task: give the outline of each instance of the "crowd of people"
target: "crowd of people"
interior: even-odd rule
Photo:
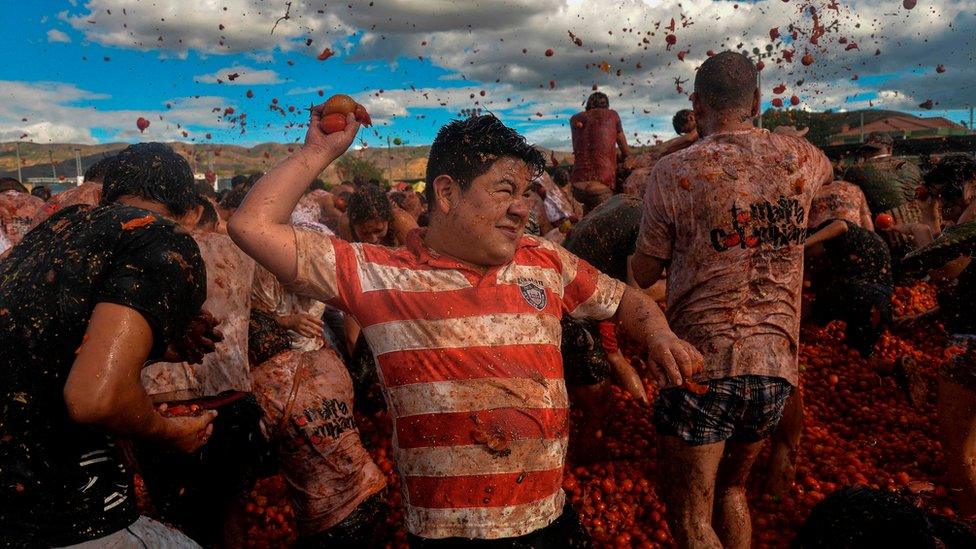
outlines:
[[[226,192],[195,182],[187,160],[162,143],[135,144],[90,166],[82,185],[51,197],[6,178],[0,187],[0,545],[105,547],[242,546],[243,499],[258,478],[280,471],[293,505],[298,547],[385,546],[380,529],[390,511],[389,492],[398,490],[410,547],[589,547],[591,539],[561,487],[570,443],[587,459],[601,459],[600,444],[569,439],[570,405],[587,409],[586,422],[604,422],[611,382],[648,406],[661,441],[660,484],[672,535],[679,547],[750,547],[752,537],[746,481],[764,443],[772,445],[764,489],[778,495],[792,485],[804,411],[798,357],[801,322],[845,321],[845,343],[867,358],[893,317],[891,297],[897,282],[924,277],[943,288],[938,309],[904,322],[942,322],[960,351],[941,374],[938,399],[945,458],[961,516],[976,517],[976,316],[967,304],[976,286],[969,258],[976,235],[976,159],[950,154],[924,167],[892,155],[892,140],[872,134],[854,159],[832,162],[796,128],[756,129],[760,100],[755,64],[736,52],[722,52],[707,59],[697,71],[691,107],[673,116],[677,137],[638,153],[631,149],[607,95],[594,92],[570,122],[575,161],[570,171],[557,165],[493,115],[474,116],[442,126],[430,148],[424,192],[386,190],[377,182],[345,182],[327,188],[318,176],[350,147],[361,125],[349,114],[346,129],[325,135],[319,127],[322,107],[313,107],[304,145],[266,174],[235,176]],[[886,530],[890,540],[907,529],[916,539],[962,546],[976,540],[964,525],[925,515],[896,497],[851,486],[822,501],[795,541],[801,547],[866,546],[830,534]],[[354,411],[385,406],[393,425],[392,445],[400,486],[390,486],[360,437]],[[619,338],[646,349],[646,360],[633,363],[623,355]],[[133,473],[142,479],[153,509],[137,505]],[[651,400],[641,378],[652,378],[658,389]]]

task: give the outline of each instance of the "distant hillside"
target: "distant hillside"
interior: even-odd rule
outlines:
[[[819,146],[829,145],[830,137],[842,131],[845,126],[852,128],[858,127],[861,121],[862,112],[865,124],[884,118],[894,116],[914,116],[900,111],[880,110],[870,110],[843,112],[811,112],[789,109],[769,109],[762,114],[764,127],[770,129],[780,125],[791,125],[799,127],[809,127],[810,131],[806,136],[811,142]]]
[[[262,172],[272,167],[298,145],[292,144],[266,143],[250,147],[214,144],[191,144],[177,142],[169,144],[188,159],[195,172],[202,173],[212,168],[220,178],[229,178],[236,174]],[[96,145],[57,144],[38,144],[21,142],[20,148],[23,178],[52,177],[51,162],[53,158],[57,175],[73,179],[76,175],[74,155],[77,148],[82,157],[82,172],[99,159],[125,147],[124,142]],[[817,145],[826,146],[831,136],[840,132],[846,126],[854,128],[859,125],[862,111],[865,124],[893,115],[912,116],[898,111],[874,110],[843,112],[812,112],[788,109],[770,109],[763,113],[764,126],[771,129],[783,124],[810,128],[807,138]],[[421,180],[425,175],[429,146],[402,146],[389,149],[378,147],[349,152],[371,162],[392,180]],[[16,176],[15,143],[0,143],[0,176]],[[547,161],[554,153],[558,162],[564,165],[572,163],[572,153],[544,150]],[[322,176],[328,182],[337,182],[347,177],[332,166]]]
[[[198,145],[175,142],[168,144],[188,160],[196,173],[201,173],[211,169],[221,178],[268,170],[294,150],[297,145],[267,143],[248,148],[234,145]],[[58,144],[47,145],[28,143],[20,143],[23,179],[52,176],[51,158],[58,177],[76,178],[75,149],[79,151],[82,161],[82,172],[99,159],[116,152],[128,145],[121,143],[94,145]],[[430,147],[415,147],[371,148],[349,152],[371,162],[386,174],[391,174],[394,180],[414,180],[423,178],[426,170],[426,157]],[[0,176],[17,177],[15,143],[0,143]],[[330,182],[337,182],[345,176],[336,172],[335,167],[329,167],[323,177]]]
[[[275,165],[298,146],[293,144],[263,143],[252,147],[209,144],[192,144],[174,142],[168,144],[188,160],[196,173],[202,173],[211,169],[221,178],[229,178],[235,175],[266,171]],[[55,144],[47,145],[21,142],[20,147],[22,166],[22,176],[25,180],[35,177],[52,177],[51,158],[53,158],[57,176],[71,179],[76,177],[75,149],[79,151],[82,161],[82,173],[95,162],[126,147],[125,142],[99,145]],[[414,181],[425,178],[429,146],[402,146],[390,148],[370,148],[352,151],[348,153],[367,160],[383,172],[385,179]],[[0,177],[17,177],[15,143],[0,143]],[[349,178],[348,174],[339,174],[335,166],[330,166],[322,176],[327,183],[335,183]],[[560,164],[572,163],[572,153],[544,151],[547,161],[553,153]]]

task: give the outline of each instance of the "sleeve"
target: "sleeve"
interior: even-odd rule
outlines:
[[[297,260],[297,276],[295,280],[284,285],[285,289],[296,294],[310,297],[334,306],[345,312],[352,314],[350,307],[354,301],[353,296],[358,295],[360,291],[358,258],[353,245],[335,236],[327,236],[317,232],[295,229]]]
[[[272,314],[276,314],[282,301],[282,287],[274,275],[259,265],[257,265],[255,269],[251,291],[252,295],[252,307],[266,312]]]
[[[96,286],[93,293],[93,303],[108,302],[130,307],[143,314],[153,331],[153,349],[150,357],[160,357],[167,345],[183,335],[190,321],[197,316],[206,298],[206,269],[195,241],[186,232],[180,232],[168,223],[157,221],[149,225],[130,231],[125,231],[114,256],[113,263],[103,278]]]
[[[636,251],[664,261],[669,261],[672,257],[675,234],[673,218],[666,203],[659,176],[661,167],[665,164],[660,164],[652,170],[644,190],[643,209],[639,232],[636,244]]]
[[[551,249],[555,250],[561,265],[563,292],[563,304],[568,314],[577,319],[604,320],[615,315],[626,288],[624,283],[601,272],[591,265],[558,245],[553,244]]]

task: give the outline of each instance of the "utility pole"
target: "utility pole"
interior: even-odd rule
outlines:
[[[864,143],[864,114],[863,110],[859,112],[860,116],[860,143]]]
[[[23,182],[22,171],[22,163],[20,155],[19,142],[15,142],[15,146],[17,165],[18,180]]]
[[[974,120],[974,108],[972,105],[969,110],[969,130],[971,134],[976,133],[974,130],[973,126]]]
[[[391,189],[393,185],[392,174],[392,163],[393,159],[391,149],[391,140],[388,134],[385,140],[387,140],[388,158],[388,183]]]
[[[48,152],[50,165],[51,165],[52,173],[53,178],[57,179],[56,167],[53,158],[53,152],[49,148]]]
[[[83,183],[83,176],[82,163],[80,153],[80,149],[76,148],[75,150],[76,170],[76,185],[79,186]]]

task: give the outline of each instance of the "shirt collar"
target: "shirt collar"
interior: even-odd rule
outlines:
[[[441,254],[431,249],[424,242],[424,238],[427,228],[416,228],[408,233],[405,244],[407,249],[416,257],[419,262],[438,268],[463,269],[470,268],[465,266],[462,262],[451,256]],[[524,236],[518,241],[516,254],[521,248],[533,248],[542,245],[535,237]]]

